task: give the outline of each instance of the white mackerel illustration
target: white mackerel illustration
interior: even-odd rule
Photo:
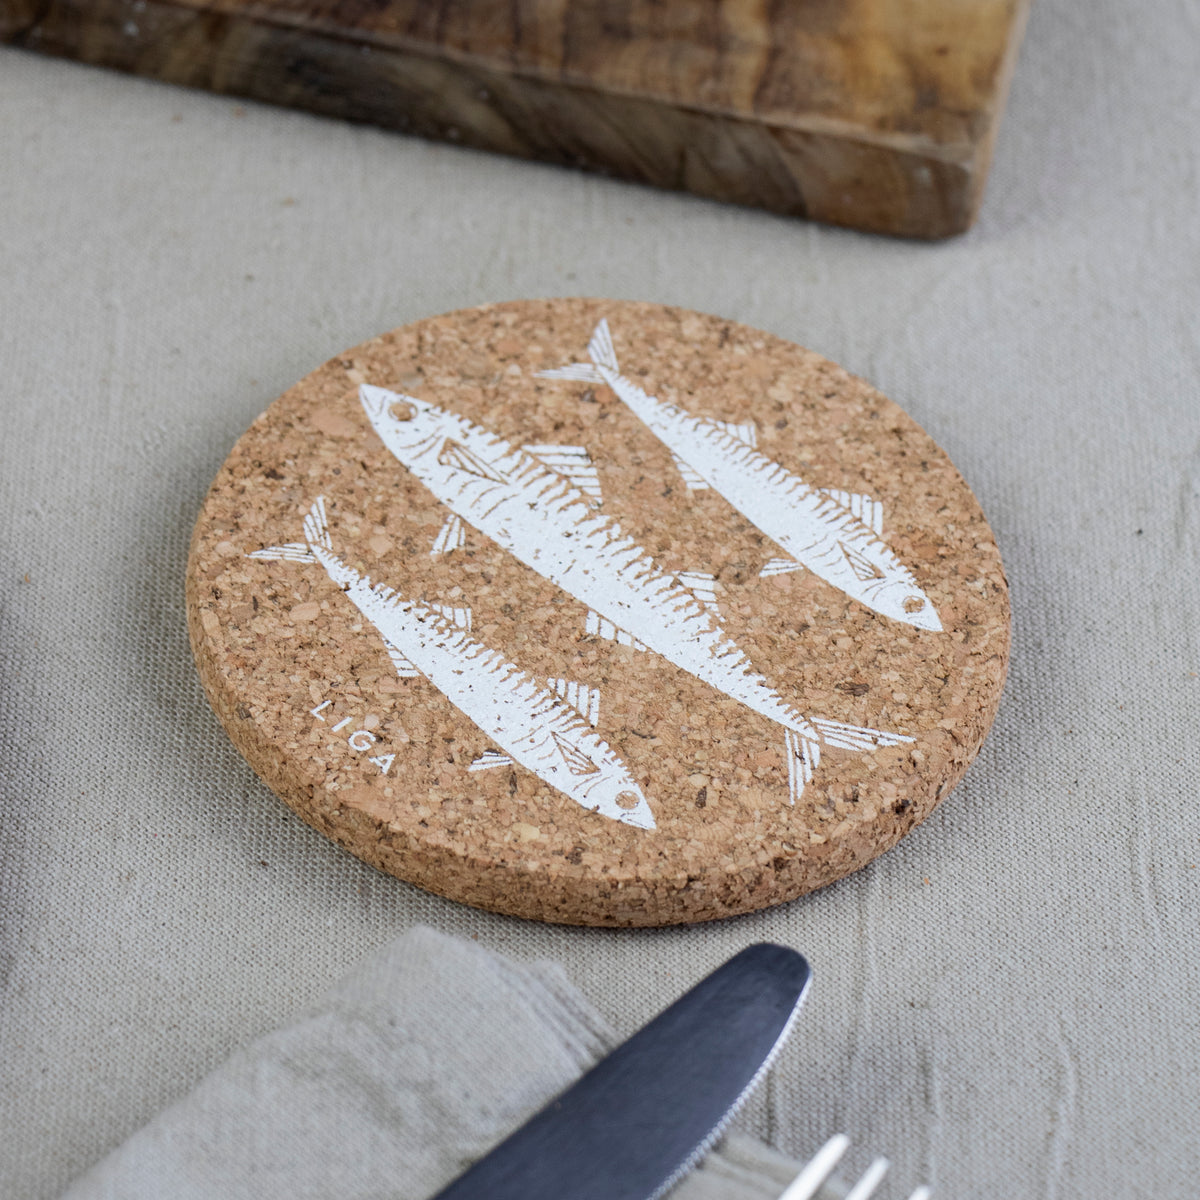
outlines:
[[[426,678],[501,748],[485,752],[467,769],[477,771],[518,763],[586,809],[642,829],[655,829],[655,821],[648,802],[622,760],[592,728],[599,715],[599,693],[576,682],[551,678],[544,686],[498,652],[470,635],[470,609],[434,606],[406,597],[358,573],[332,551],[323,496],[318,498],[304,520],[305,541],[261,549],[250,554],[251,558],[321,564],[330,578],[377,629],[400,676]]]
[[[882,538],[882,505],[870,496],[838,490],[814,488],[756,449],[757,433],[753,423],[742,425],[693,416],[677,406],[657,399],[620,373],[607,322],[601,319],[588,346],[590,361],[538,373],[545,378],[606,384],[670,449],[686,485],[693,489],[711,487],[791,556],[773,559],[760,572],[766,576],[806,568],[876,612],[924,630],[943,630],[936,610],[911,573]]]
[[[489,537],[521,561],[589,607],[586,630],[640,649],[651,648],[694,676],[784,727],[790,799],[794,804],[819,763],[822,745],[860,751],[912,741],[908,737],[801,715],[756,671],[743,651],[722,629],[712,577],[698,573],[675,575],[661,567],[610,518],[596,511],[599,484],[585,449],[565,446],[516,447],[466,418],[419,399],[363,384],[359,396],[370,421],[390,451],[450,510],[432,550],[436,555],[462,545],[464,521]]]

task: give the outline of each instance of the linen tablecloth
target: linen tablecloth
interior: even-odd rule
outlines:
[[[418,922],[472,938],[519,961],[555,960],[622,1036],[749,941],[781,940],[806,952],[816,975],[804,1021],[741,1125],[792,1156],[844,1128],[860,1156],[889,1153],[899,1180],[929,1179],[945,1198],[1193,1196],[1198,1160],[1200,729],[1200,275],[1198,10],[1185,0],[1143,6],[1040,0],[1033,12],[980,223],[966,237],[936,245],[887,241],[176,89],[5,49],[0,55],[0,1121],[0,1196],[52,1197],[245,1042],[319,996],[350,964]],[[898,848],[835,886],[777,909],[707,927],[631,932],[560,929],[471,911],[374,872],[306,828],[252,776],[205,705],[187,648],[181,584],[190,529],[207,485],[241,431],[283,389],[342,348],[419,317],[495,299],[574,294],[646,299],[715,312],[808,345],[882,387],[945,447],[981,499],[1004,553],[1016,612],[1011,679],[993,734],[963,784]]]

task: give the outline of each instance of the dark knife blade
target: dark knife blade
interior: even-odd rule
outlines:
[[[745,949],[686,993],[434,1198],[438,1200],[655,1200],[696,1163],[770,1064],[795,1019],[812,974],[803,956],[781,945],[759,944]]]

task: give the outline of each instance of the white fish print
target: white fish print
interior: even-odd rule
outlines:
[[[390,451],[451,511],[438,543],[443,551],[461,543],[461,523],[465,521],[590,608],[586,630],[640,649],[650,648],[693,675],[784,727],[791,802],[795,802],[818,765],[822,744],[856,751],[909,742],[912,738],[803,716],[779,696],[721,627],[710,576],[687,575],[687,582],[661,567],[610,518],[595,510],[595,489],[583,490],[572,476],[546,464],[540,455],[510,444],[474,422],[422,400],[362,384],[359,396],[370,421]],[[557,461],[572,447],[552,447]]]
[[[588,810],[647,831],[657,827],[649,803],[619,756],[591,727],[599,716],[599,697],[594,688],[558,678],[542,685],[496,650],[469,635],[470,609],[431,605],[406,597],[358,573],[332,551],[323,496],[318,498],[304,520],[305,541],[253,551],[248,557],[320,564],[331,579],[377,629],[399,674],[406,677],[423,676],[501,748],[483,753],[468,769],[474,772],[517,763]]]
[[[679,407],[653,397],[620,373],[607,322],[601,319],[587,348],[592,361],[541,372],[540,377],[606,384],[671,450],[684,481],[691,489],[711,487],[791,556],[769,561],[760,573],[770,575],[806,568],[874,611],[923,630],[941,631],[943,627],[934,606],[882,537],[882,505],[872,497],[840,490],[814,488],[756,449],[756,426],[742,425],[692,416]]]

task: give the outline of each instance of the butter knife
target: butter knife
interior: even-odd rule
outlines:
[[[806,960],[791,948],[763,943],[745,949],[700,982],[437,1195],[433,1200],[656,1200],[697,1163],[768,1068],[793,1025],[812,977]]]

